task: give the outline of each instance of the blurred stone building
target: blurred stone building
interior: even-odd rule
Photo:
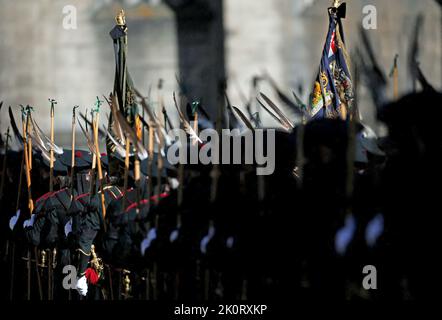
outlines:
[[[18,116],[17,104],[29,104],[34,106],[36,117],[46,131],[49,127],[49,98],[58,99],[56,118],[57,141],[68,146],[71,112],[73,105],[80,105],[82,112],[91,108],[97,95],[108,94],[113,89],[114,66],[113,48],[109,33],[114,24],[115,13],[122,7],[126,9],[129,37],[128,47],[129,59],[129,70],[137,87],[148,95],[149,89],[155,101],[160,94],[164,96],[168,109],[173,110],[172,91],[177,90],[176,77],[180,70],[177,25],[174,12],[159,0],[20,0],[14,1],[0,0],[0,31],[0,99],[5,101],[1,116],[1,132],[4,132],[8,123],[7,106],[13,106]],[[327,9],[332,0],[224,0],[223,7],[225,62],[211,77],[216,76],[223,68],[228,81],[228,92],[233,104],[242,107],[244,98],[250,97],[252,79],[266,70],[290,96],[293,89],[306,100],[319,63],[327,29]],[[435,0],[369,0],[348,0],[348,13],[344,25],[348,48],[351,53],[360,43],[358,30],[363,17],[362,7],[369,4],[376,5],[378,29],[369,32],[382,66],[388,75],[395,53],[399,53],[400,79],[400,90],[403,94],[411,89],[407,68],[407,54],[416,15],[422,13],[425,19],[420,41],[421,47],[419,59],[423,70],[430,82],[438,88],[442,87],[442,40],[441,11]],[[72,4],[77,10],[77,30],[67,30],[63,28],[63,20],[66,16],[62,8]],[[369,124],[374,124],[372,104],[366,92],[362,87],[360,104],[364,118]],[[273,97],[273,93],[265,82],[257,82],[258,89]],[[157,89],[159,79],[165,80],[161,93]],[[213,63],[213,57],[208,53],[206,63]],[[273,124],[271,119],[263,119],[266,124]],[[223,36],[212,32],[212,37]],[[205,61],[202,53],[201,64]]]

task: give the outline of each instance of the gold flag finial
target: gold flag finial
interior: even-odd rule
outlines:
[[[338,8],[340,4],[340,0],[334,0],[333,7]]]
[[[115,20],[117,24],[117,25],[122,26],[126,25],[125,14],[123,9],[122,8],[115,18]]]

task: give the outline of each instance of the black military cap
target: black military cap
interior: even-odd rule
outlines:
[[[54,157],[54,171],[55,175],[66,175],[67,173],[67,167],[56,157]],[[36,158],[35,156],[36,161],[37,161],[44,166],[49,169],[50,167],[50,161],[46,158],[42,156],[41,157],[41,153],[37,153]]]
[[[425,91],[417,93],[409,94],[394,102],[385,106],[379,111],[378,116],[379,120],[385,123],[389,129],[389,138],[397,142],[400,141],[405,145],[410,144],[411,140],[418,135],[428,147],[432,147],[439,148],[441,135],[439,120],[442,115],[441,100],[442,102],[442,93],[434,91]]]
[[[76,150],[75,153],[75,166],[77,169],[80,168],[87,168],[91,166],[92,160],[92,156],[89,151],[81,150]],[[65,148],[63,154],[58,157],[60,160],[65,166],[70,168],[72,165],[72,150],[66,149]]]

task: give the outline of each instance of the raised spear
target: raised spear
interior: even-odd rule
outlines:
[[[28,134],[27,140],[28,142],[27,146],[28,148],[29,169],[31,172],[32,170],[32,162],[33,164],[32,158],[33,154],[32,149],[32,138],[30,134]],[[27,114],[28,112],[27,125],[27,133],[31,133],[31,123],[30,118],[31,118],[30,114],[33,109],[28,105],[26,108]]]
[[[123,212],[126,208],[127,197],[128,185],[128,178],[129,174],[130,158],[130,138],[128,135],[126,138],[125,163],[124,177],[123,194]]]
[[[147,170],[148,176],[147,195],[147,199],[150,199],[153,187],[152,180],[152,169],[154,150],[154,142],[155,128],[154,130],[155,125],[153,121],[151,120],[150,119],[151,123],[149,125],[148,147],[148,153]],[[150,206],[150,200],[147,205]]]
[[[51,144],[50,153],[50,172],[49,191],[53,193],[54,177],[54,146],[53,148],[54,142],[54,108],[56,103],[57,105],[57,101],[53,99],[49,99],[47,100],[51,103],[50,114],[50,120],[51,124],[50,133]]]
[[[103,187],[104,182],[101,161],[101,156],[99,146],[98,132],[99,120],[99,110],[101,103],[101,102],[97,96],[97,100],[96,105],[97,106],[95,119],[93,119],[93,130],[95,149],[95,156],[98,168],[98,176],[100,183],[100,193],[101,199],[102,211],[103,221],[107,213],[106,212],[105,197]]]
[[[25,169],[27,182],[28,198],[28,207],[31,215],[33,211],[33,205],[31,189],[30,160],[27,137],[27,132],[29,125],[30,110],[27,106],[26,110],[22,106],[22,118],[23,140],[23,153],[24,151],[23,157],[25,161]],[[30,300],[31,296],[31,289],[30,291],[31,285],[31,253],[28,247],[27,258],[27,300]]]
[[[25,161],[25,166],[26,170],[25,170],[27,182],[28,198],[28,207],[30,211],[30,215],[33,212],[34,206],[32,198],[31,185],[32,185],[31,180],[31,160],[29,153],[33,153],[31,148],[31,152],[29,152],[28,145],[28,131],[27,131],[29,127],[30,108],[27,108],[26,112],[23,108],[22,116],[23,134],[24,156],[23,154]]]
[[[399,97],[399,88],[398,75],[399,77],[398,68],[398,59],[399,55],[397,53],[394,58],[393,66],[390,75],[390,77],[393,77],[393,96],[396,101]]]
[[[219,178],[221,173],[219,164],[213,164],[213,167],[210,173],[210,176],[212,180],[211,182],[211,186],[210,203],[215,203],[216,199],[217,199]],[[219,137],[221,135],[222,127],[223,105],[223,101],[218,101],[218,109],[216,123],[216,130]]]
[[[73,198],[74,185],[74,181],[75,161],[75,153],[76,137],[75,133],[76,119],[76,109],[80,106],[75,106],[73,107],[72,126],[72,146],[71,165],[71,172],[70,176],[71,186],[71,198]]]

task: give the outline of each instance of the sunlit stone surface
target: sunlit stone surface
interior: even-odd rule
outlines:
[[[1,131],[5,132],[8,122],[6,106],[10,105],[14,107],[18,116],[17,104],[32,104],[35,108],[35,115],[44,130],[49,129],[49,97],[58,99],[56,118],[57,139],[60,144],[69,145],[70,120],[72,107],[78,104],[83,112],[91,108],[97,95],[108,94],[113,88],[114,64],[112,41],[108,34],[114,24],[113,17],[122,4],[126,10],[129,33],[129,69],[138,88],[146,93],[151,85],[154,99],[158,96],[156,87],[159,77],[165,80],[163,93],[168,109],[173,110],[172,93],[176,88],[175,75],[178,71],[175,24],[173,14],[158,1],[66,0],[22,0],[18,1],[0,0],[0,98],[6,102],[1,114]],[[328,23],[326,8],[332,1],[312,0],[224,0],[226,40],[226,72],[229,78],[229,94],[233,104],[243,106],[240,91],[249,97],[252,77],[267,70],[290,96],[292,90],[301,91],[303,99],[306,100],[319,63]],[[407,53],[416,14],[422,12],[425,16],[425,24],[421,36],[421,67],[431,83],[441,89],[441,13],[435,1],[393,0],[386,1],[372,0],[378,11],[378,29],[369,32],[382,66],[388,75],[395,54],[400,53],[400,91],[403,93],[411,89],[407,68]],[[352,0],[348,2],[348,16],[344,23],[348,47],[350,54],[359,43],[358,32],[362,18],[362,5],[368,1]],[[63,30],[64,5],[73,5],[77,7],[78,30]],[[373,124],[373,107],[365,89],[362,88],[360,105],[364,118],[368,123]],[[273,98],[273,93],[265,83],[259,82],[259,89]],[[273,119],[263,119],[266,124],[274,124]]]

